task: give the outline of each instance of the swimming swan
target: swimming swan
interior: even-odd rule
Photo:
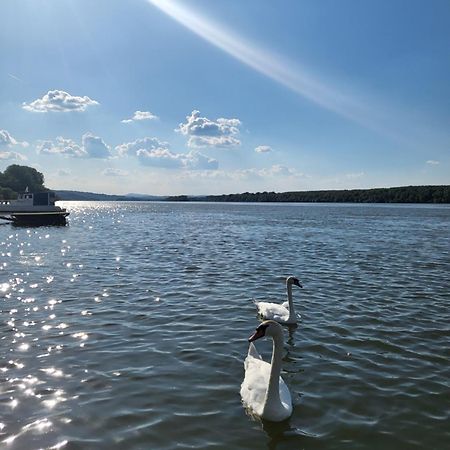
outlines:
[[[297,317],[295,313],[292,297],[292,284],[302,288],[300,281],[295,277],[291,276],[286,279],[286,284],[288,301],[281,304],[266,302],[255,302],[259,314],[263,319],[276,321],[283,324],[295,324],[297,321]]]
[[[280,375],[281,369],[283,345],[284,340],[282,327],[275,321],[270,320],[262,323],[257,327],[255,333],[248,339],[250,343],[248,354],[244,362],[245,372],[245,376],[241,386],[240,394],[244,405],[254,414],[264,419],[277,422],[287,419],[292,413],[292,402],[289,390]],[[270,336],[273,340],[273,350],[271,363],[263,361],[252,342],[264,336]]]

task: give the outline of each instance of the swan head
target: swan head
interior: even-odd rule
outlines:
[[[277,335],[282,334],[282,328],[280,324],[272,320],[268,320],[261,323],[256,329],[253,335],[248,338],[248,342],[252,342],[256,340],[265,336],[269,336],[273,337]]]
[[[297,278],[293,276],[289,276],[286,280],[286,284],[289,285],[295,285],[301,288],[303,287],[298,278]]]

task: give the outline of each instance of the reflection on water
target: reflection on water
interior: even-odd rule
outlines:
[[[262,428],[267,435],[268,439],[267,446],[269,450],[280,448],[281,444],[287,448],[308,448],[308,446],[313,444],[314,440],[317,436],[312,435],[299,429],[291,427],[290,420],[285,420],[285,421],[278,423],[263,421],[261,423]]]
[[[239,448],[308,449],[394,448],[399,449],[446,448],[450,438],[448,424],[449,290],[450,208],[444,206],[252,205],[68,202],[70,227],[19,228],[0,226],[0,405],[0,443],[8,449],[43,448]],[[279,424],[251,420],[245,413],[238,397],[249,336],[258,322],[253,300],[285,301],[284,277],[297,274],[305,286],[293,299],[301,316],[298,327],[286,327],[282,375],[291,390],[295,407],[291,418]],[[271,355],[271,344],[263,341],[257,345],[266,360]]]

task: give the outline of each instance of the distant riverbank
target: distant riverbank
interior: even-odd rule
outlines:
[[[450,203],[450,185],[429,186],[414,186],[368,189],[340,190],[306,191],[297,191],[277,193],[275,192],[265,192],[216,195],[202,196],[171,196],[166,198],[166,200],[173,201],[201,201],[224,202],[309,202],[364,203]]]
[[[195,196],[186,195],[172,196],[157,196],[142,194],[113,195],[98,193],[62,190],[55,191],[60,200],[72,201],[183,201],[188,202],[192,201],[215,202],[319,202],[344,203],[450,203],[450,185],[426,186],[413,186],[369,189],[337,190],[277,192],[240,193],[232,194]]]

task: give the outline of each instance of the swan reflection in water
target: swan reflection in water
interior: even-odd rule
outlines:
[[[269,442],[267,444],[267,449],[274,450],[280,448],[281,443],[289,444],[289,448],[296,449],[305,448],[309,448],[309,445],[317,438],[312,434],[308,433],[297,428],[291,426],[290,419],[287,419],[281,422],[273,422],[262,420],[261,423],[262,428],[269,438]]]

